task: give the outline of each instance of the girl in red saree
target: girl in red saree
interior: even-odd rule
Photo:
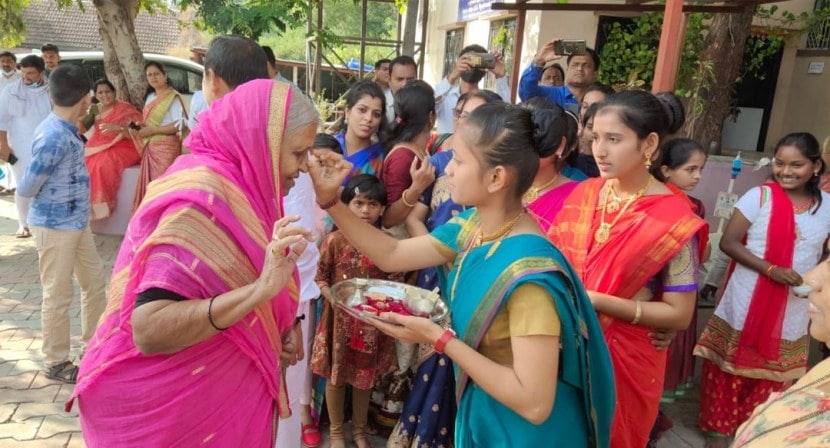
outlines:
[[[617,403],[611,433],[611,446],[621,448],[644,447],[656,417],[665,374],[666,352],[655,349],[649,337],[650,329],[683,329],[688,327],[695,305],[698,263],[696,234],[705,224],[689,207],[688,202],[678,197],[650,175],[649,169],[663,136],[679,129],[685,116],[677,98],[670,94],[661,94],[661,98],[644,91],[625,91],[610,96],[599,105],[593,123],[594,142],[592,150],[602,177],[584,181],[577,187],[555,219],[548,235],[571,262],[583,281],[600,319],[612,359],[616,389]]]
[[[138,208],[147,190],[147,185],[152,181],[161,176],[173,163],[181,153],[182,144],[179,134],[180,130],[187,120],[183,102],[179,93],[169,85],[166,73],[162,64],[152,61],[145,64],[145,71],[148,82],[148,95],[145,99],[146,104],[143,113],[143,122],[139,125],[140,129],[132,129],[131,134],[141,155],[141,170],[133,206],[134,212]]]
[[[99,102],[99,112],[95,117],[91,135],[85,149],[86,163],[90,176],[91,202],[91,220],[108,218],[115,209],[117,195],[124,169],[139,163],[141,159],[134,142],[128,132],[130,123],[141,121],[141,113],[129,103],[117,100],[115,88],[108,80],[103,79],[96,82],[94,86],[95,95]]]
[[[295,261],[304,250],[309,231],[290,226],[299,217],[283,217],[282,199],[305,166],[319,120],[313,104],[294,87],[269,80],[255,80],[216,100],[200,117],[200,124],[186,141],[193,152],[177,161],[165,175],[149,187],[145,200],[131,220],[113,272],[105,312],[83,358],[72,400],[77,399],[85,443],[90,447],[237,446],[271,448],[275,443],[277,416],[285,417],[289,409],[281,370],[299,357],[291,349],[298,341],[295,318],[299,289]]]

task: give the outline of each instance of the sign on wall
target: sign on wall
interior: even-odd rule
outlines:
[[[457,22],[464,22],[474,20],[484,15],[492,13],[491,5],[495,0],[459,0],[458,15]]]

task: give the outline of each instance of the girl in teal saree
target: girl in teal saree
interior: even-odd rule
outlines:
[[[346,208],[323,200],[335,198],[337,187],[352,167],[337,154],[316,153],[310,171],[321,203],[353,245],[385,271],[406,271],[432,266],[449,266],[447,297],[451,308],[452,332],[422,317],[381,314],[385,321],[370,319],[372,324],[401,341],[434,344],[437,352],[446,354],[456,365],[458,411],[455,424],[455,447],[460,448],[503,446],[518,447],[607,447],[614,406],[613,374],[605,342],[595,314],[579,278],[558,250],[540,232],[537,225],[522,207],[521,197],[531,184],[539,164],[532,112],[504,104],[481,105],[460,126],[452,160],[447,168],[452,200],[472,207],[428,235],[397,241],[359,220]]]

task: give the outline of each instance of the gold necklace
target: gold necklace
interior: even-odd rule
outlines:
[[[456,288],[465,261],[469,253],[475,248],[486,242],[497,240],[509,234],[518,223],[525,212],[524,207],[519,214],[504,225],[494,234],[487,236],[483,236],[480,226],[477,228],[475,233],[466,247],[459,261],[457,270],[450,291],[450,301],[454,300]],[[500,240],[488,251],[487,258],[499,247]]]
[[[526,211],[523,208],[517,215],[505,224],[496,232],[490,235],[484,235],[483,232],[478,232],[477,246],[481,244],[499,239],[510,233],[517,224]]]
[[[618,211],[623,201],[629,200],[634,196],[629,197],[625,197],[618,195],[613,184],[609,184],[607,195],[614,195],[611,199],[611,203],[608,203],[606,207],[610,213],[614,213]]]
[[[597,244],[602,244],[608,241],[610,237],[611,228],[616,224],[625,213],[631,204],[636,200],[643,196],[650,186],[654,178],[650,174],[646,185],[634,195],[630,196],[622,209],[616,217],[610,224],[605,221],[606,211],[610,208],[609,203],[610,191],[606,193],[605,200],[602,210],[600,224],[594,235],[594,239]],[[613,189],[613,185],[609,185],[609,190]],[[613,213],[615,210],[608,210]]]
[[[537,200],[539,196],[539,193],[543,191],[553,185],[558,178],[560,174],[558,172],[551,180],[537,187],[532,185],[529,190],[524,194],[523,199],[523,204],[529,204]]]

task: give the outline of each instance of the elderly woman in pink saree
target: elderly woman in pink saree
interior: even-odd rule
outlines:
[[[129,123],[141,121],[141,114],[133,105],[116,99],[115,87],[105,78],[96,82],[94,86],[95,95],[99,102],[99,113],[95,116],[90,137],[85,148],[86,165],[90,176],[91,204],[91,220],[97,220],[109,217],[115,209],[117,195],[124,169],[139,163],[141,158],[135,145],[128,133]]]
[[[294,263],[306,246],[310,232],[290,225],[298,217],[282,217],[282,199],[306,165],[319,119],[313,104],[294,87],[270,80],[257,80],[243,85],[212,104],[211,109],[200,114],[200,125],[187,140],[193,154],[181,157],[163,177],[149,186],[146,198],[130,222],[111,280],[108,306],[82,360],[77,385],[68,407],[77,399],[84,438],[88,447],[236,446],[274,447],[278,418],[290,413],[281,369],[303,355],[292,351],[298,339],[295,318],[299,283]]]
[[[149,61],[145,66],[145,72],[148,83],[148,91],[143,112],[144,119],[137,129],[130,130],[132,137],[141,155],[141,170],[133,205],[133,211],[137,210],[147,190],[148,184],[162,175],[173,163],[182,152],[182,143],[179,133],[188,120],[181,96],[170,84],[163,65],[154,61]]]

